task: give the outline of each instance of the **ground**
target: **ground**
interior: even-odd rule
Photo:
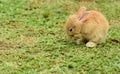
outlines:
[[[34,74],[87,74],[119,74],[120,72],[120,19],[120,1],[118,0],[82,0],[83,1],[77,0],[0,0],[0,74]],[[88,48],[84,45],[86,44],[80,45],[76,45],[67,35],[64,29],[66,20],[70,14],[74,14],[80,6],[85,6],[90,10],[96,10],[102,12],[103,14],[108,20],[110,24],[110,27],[106,43],[98,45],[97,47],[92,48]]]

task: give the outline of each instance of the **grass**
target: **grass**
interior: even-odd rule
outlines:
[[[120,41],[120,35],[120,14],[120,1],[116,0],[117,1],[111,0],[106,0],[103,2],[102,0],[98,0],[87,2],[88,1],[70,0],[17,0],[0,0],[0,54],[0,74],[34,74],[87,74],[119,74],[120,72]],[[75,13],[80,6],[81,6],[84,5],[88,7],[88,9],[92,9],[100,11],[104,14],[109,21],[110,22],[110,26],[109,33],[107,38],[107,42],[104,44],[98,45],[97,47],[93,48],[88,48],[84,46],[86,45],[77,45],[71,41],[66,34],[64,30],[65,22],[69,15]]]

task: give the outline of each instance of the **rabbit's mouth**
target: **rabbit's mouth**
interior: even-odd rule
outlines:
[[[69,35],[70,37],[74,37],[74,35]]]
[[[69,35],[70,39],[71,38],[75,40],[80,38],[75,35]]]

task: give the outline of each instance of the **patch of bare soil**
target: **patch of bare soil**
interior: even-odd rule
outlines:
[[[116,26],[120,25],[120,21],[116,20],[109,20],[110,25],[112,26]]]
[[[34,46],[36,41],[36,37],[32,36],[34,37],[30,36],[25,36],[21,35],[19,38],[21,41],[22,42],[30,46]]]
[[[12,42],[14,41],[7,40],[1,37],[0,38],[0,50],[7,50],[19,48],[22,48],[22,45],[17,43]]]

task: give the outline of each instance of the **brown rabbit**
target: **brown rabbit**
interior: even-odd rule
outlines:
[[[86,46],[89,47],[94,47],[98,44],[103,43],[101,42],[105,42],[106,36],[108,31],[109,25],[107,20],[106,19],[100,12],[96,11],[88,11],[87,12],[86,7],[82,7],[78,10],[77,14],[71,15],[70,15],[66,24],[66,31],[69,36],[74,38],[75,39],[77,44],[84,43],[82,42],[87,41]]]

